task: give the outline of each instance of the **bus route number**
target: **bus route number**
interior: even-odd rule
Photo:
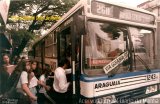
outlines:
[[[157,78],[156,75],[157,74],[150,74],[145,77],[147,77],[147,81],[154,80]]]

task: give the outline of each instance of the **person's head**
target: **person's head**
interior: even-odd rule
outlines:
[[[31,71],[31,67],[30,62],[29,60],[21,60],[17,65],[15,69],[16,70],[22,72],[20,71],[25,71],[30,72]]]
[[[31,65],[29,60],[24,60],[25,62],[25,66],[24,70],[28,72],[32,71],[31,70]]]
[[[34,70],[37,68],[37,61],[35,60],[31,60],[31,69]]]
[[[45,65],[45,69],[43,71],[43,75],[44,73],[45,77],[49,77],[48,76],[51,71],[51,70],[49,65]]]
[[[39,63],[38,61],[37,65],[38,69],[42,69],[42,63]]]
[[[63,58],[59,61],[58,66],[60,67],[64,67],[62,68],[67,69],[70,65],[70,63],[68,59],[64,58]]]
[[[3,55],[3,60],[4,64],[9,65],[10,61],[10,59],[8,55],[6,54]]]
[[[25,71],[30,72],[31,70],[31,65],[29,60],[23,60],[23,71]]]

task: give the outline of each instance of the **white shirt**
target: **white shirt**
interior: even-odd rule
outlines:
[[[38,79],[34,76],[33,76],[30,81],[29,86],[29,88],[32,88],[37,86],[38,84],[37,83]]]
[[[28,82],[28,73],[26,71],[22,71],[20,78],[18,82],[17,87],[18,92],[21,92],[25,94],[25,93],[22,89],[22,84],[27,84]]]
[[[71,68],[69,69],[65,69],[65,73],[67,74],[71,74],[71,70],[72,72]]]
[[[63,93],[67,92],[67,91],[69,84],[68,82],[67,84],[67,78],[66,77],[65,70],[63,68],[59,67],[55,70],[54,75],[54,80],[53,87],[56,92]]]
[[[44,74],[42,74],[39,79],[41,81],[45,83],[46,85],[46,79]],[[39,93],[45,93],[46,91],[44,87],[41,87],[39,91]]]
[[[25,71],[24,70],[21,74],[19,81],[17,85],[17,88],[21,88],[21,85],[27,83],[28,83],[28,73]]]

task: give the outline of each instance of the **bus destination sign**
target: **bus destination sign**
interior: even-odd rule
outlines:
[[[154,24],[154,19],[156,18],[152,15],[148,14],[137,11],[136,11],[122,7],[117,6],[113,5],[100,2],[94,1],[93,0],[91,7],[92,5],[91,9],[92,8],[91,10],[93,14],[107,17],[118,19],[130,21],[135,22],[146,24]]]

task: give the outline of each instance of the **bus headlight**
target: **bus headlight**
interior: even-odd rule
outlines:
[[[147,87],[146,92],[146,94],[152,93],[157,91],[158,89],[157,85],[154,85]]]

